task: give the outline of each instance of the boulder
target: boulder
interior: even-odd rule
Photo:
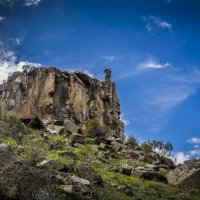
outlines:
[[[75,133],[71,135],[70,139],[70,143],[72,146],[76,143],[85,144],[85,136],[81,134]]]
[[[64,124],[63,125],[66,130],[69,134],[77,133],[80,128],[79,128],[75,123],[68,119],[66,119],[65,121],[64,119]]]
[[[166,177],[162,174],[158,172],[146,171],[144,171],[140,173],[139,178],[140,178],[153,181],[162,182],[167,184],[168,182]]]
[[[48,130],[51,134],[64,135],[65,135],[66,131],[65,127],[64,126],[52,125],[47,125],[47,132]]]
[[[60,162],[56,160],[48,159],[46,160],[44,160],[38,164],[37,163],[37,167],[41,169],[48,170],[49,172],[54,171],[67,173],[71,173],[77,168],[71,164],[67,165]]]
[[[3,150],[10,150],[10,146],[8,144],[2,143],[0,145],[0,149]]]
[[[131,166],[127,164],[123,164],[121,167],[121,170],[120,171],[122,174],[131,175],[132,170],[132,166]]]
[[[111,141],[111,147],[114,151],[118,151],[116,152],[123,150],[121,149],[126,148],[125,145],[124,145],[120,143],[115,140],[113,141]]]
[[[176,169],[170,171],[167,177],[170,184],[174,185],[178,185],[181,187],[189,189],[200,189],[200,159],[191,159],[193,160],[186,161],[182,164],[179,164],[176,168]]]
[[[91,165],[87,164],[81,164],[83,165],[79,165],[78,168],[78,176],[85,179],[89,180],[90,182],[93,186],[102,187],[103,185],[103,181],[101,176],[95,172],[95,171],[92,167]]]
[[[54,188],[60,184],[50,177],[52,177],[47,171],[43,170],[23,164],[22,160],[11,151],[6,149],[0,149],[0,161],[1,159],[0,166],[0,195],[1,199],[10,200],[19,200],[23,199],[30,200],[43,200],[45,199],[52,200],[68,199],[70,196],[61,191],[58,191]]]
[[[99,148],[99,150],[104,151],[106,151],[107,150],[106,145],[105,143],[100,143]]]

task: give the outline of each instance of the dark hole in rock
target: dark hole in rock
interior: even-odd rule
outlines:
[[[34,129],[43,129],[44,128],[42,124],[38,118],[36,117],[32,119],[28,118],[26,119],[22,119],[22,122],[27,126]]]
[[[54,96],[54,92],[52,91],[53,92],[49,92],[49,96],[52,97]]]
[[[57,120],[52,124],[54,125],[63,126],[64,122],[64,120]]]

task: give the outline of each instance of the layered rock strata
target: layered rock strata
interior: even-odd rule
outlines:
[[[107,126],[108,128],[109,135],[120,138],[124,138],[124,125],[120,118],[120,104],[116,93],[115,84],[111,82],[111,71],[108,69],[105,70],[105,81],[101,82],[99,80],[92,78],[88,75],[80,72],[64,72],[52,67],[47,68],[36,68],[28,73],[22,72],[15,72],[9,77],[6,83],[0,85],[0,113],[2,118],[8,110],[17,113],[24,122],[36,127],[44,127],[46,123],[52,123],[56,121],[60,127],[66,119],[71,121],[79,127],[86,123],[90,120],[97,117],[100,121],[100,123]]]

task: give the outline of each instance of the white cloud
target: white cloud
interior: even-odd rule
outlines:
[[[175,155],[175,156],[177,163],[182,163],[186,160],[194,158],[199,158],[200,156],[200,145],[199,147],[200,142],[200,138],[194,137],[187,140],[188,143],[195,144],[192,149],[185,153],[183,152],[177,152]]]
[[[171,30],[172,28],[172,24],[168,23],[170,22],[165,21],[158,17],[152,15],[150,16],[141,16],[142,19],[145,23],[146,21],[146,23],[145,27],[148,32],[152,32],[156,27],[163,29],[166,29]]]
[[[32,6],[32,5],[36,6],[43,0],[25,0],[25,5],[28,6]]]
[[[200,157],[200,149],[196,149],[189,151],[189,152],[191,156]]]
[[[140,69],[160,69],[165,68],[170,66],[169,62],[164,63],[160,63],[154,58],[153,57],[149,58],[147,61],[140,63],[139,63],[137,67]]]
[[[15,52],[11,50],[8,50],[5,46],[3,42],[0,42],[0,75],[1,73],[0,80],[0,84],[3,80],[7,80],[7,77],[13,73],[13,72],[17,71],[21,71],[23,65],[29,65],[31,67],[41,67],[42,65],[38,63],[34,63],[27,61],[18,61],[18,60],[17,56]]]
[[[200,144],[200,138],[194,137],[189,139],[186,141],[193,144]]]
[[[187,160],[190,159],[190,155],[186,154],[183,152],[177,152],[175,155],[175,159],[178,164],[181,163],[182,163]]]
[[[6,18],[1,16],[0,17],[0,22],[3,22]]]
[[[160,70],[162,69],[171,67],[171,64],[168,62],[162,63],[157,61],[157,59],[152,56],[148,56],[148,58],[144,61],[140,62],[136,64],[136,67],[132,67],[131,70],[127,70],[121,74],[120,78],[122,78],[122,79],[136,75],[140,75],[146,73],[146,72],[150,72],[154,70]]]
[[[103,58],[103,59],[110,62],[114,60],[115,60],[115,56],[111,55],[106,55],[101,57]]]
[[[154,16],[150,16],[149,19],[153,21],[152,22],[158,26],[159,27],[165,29],[171,29],[172,27],[172,25],[170,23],[159,18]]]

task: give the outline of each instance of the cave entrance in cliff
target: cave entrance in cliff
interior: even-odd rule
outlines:
[[[38,129],[39,130],[44,129],[44,125],[42,123],[38,118],[39,117],[33,117],[35,118],[30,118],[22,119],[22,122],[27,126],[33,129],[37,130]]]

